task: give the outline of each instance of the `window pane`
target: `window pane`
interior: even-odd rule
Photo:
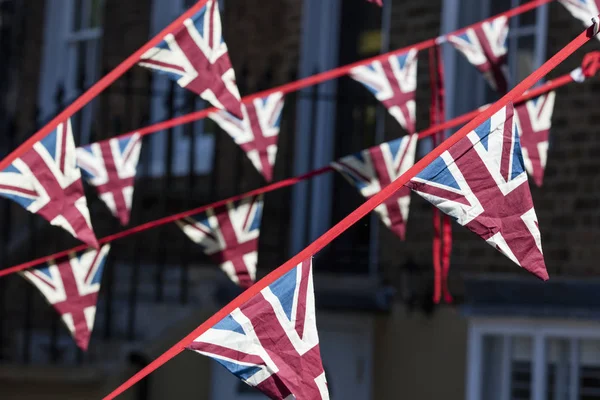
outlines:
[[[596,340],[581,340],[579,348],[579,360],[580,366],[579,375],[579,400],[596,400],[600,399],[600,341]]]
[[[103,0],[90,0],[91,2],[90,12],[89,19],[89,28],[94,28],[102,26],[103,8]]]
[[[549,339],[546,346],[547,356],[547,373],[546,386],[547,398],[550,400],[569,400],[570,370],[569,362],[570,358],[570,344],[568,339]]]
[[[531,395],[532,365],[531,361],[532,357],[532,339],[528,337],[513,337],[511,341],[512,345],[511,352],[511,375],[510,400],[529,400]]]
[[[488,336],[483,337],[482,370],[483,368],[482,381],[482,388],[481,398],[488,400],[500,400],[502,380],[502,359],[504,349],[503,336]]]
[[[514,82],[518,83],[532,73],[535,68],[535,37],[531,36],[525,36],[518,38],[517,44],[518,43],[516,71],[516,79]]]
[[[489,16],[492,16],[502,12],[504,12],[512,8],[511,5],[512,1],[510,0],[493,0],[495,1],[490,1],[490,12]]]
[[[83,5],[83,1],[85,0],[73,0],[73,16],[72,31],[74,32],[78,31],[82,29],[82,23]]]
[[[528,26],[535,25],[537,20],[537,8],[520,15],[519,18],[519,26]],[[520,4],[524,4],[530,2],[530,0],[520,0]]]

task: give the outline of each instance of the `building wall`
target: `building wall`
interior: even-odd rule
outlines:
[[[401,305],[396,305],[390,315],[377,318],[375,326],[373,364],[373,400],[402,397],[408,399],[433,400],[442,398],[450,400],[461,400],[465,398],[466,349],[467,341],[467,323],[455,308],[445,307],[437,309],[432,317],[419,312],[411,312]]]

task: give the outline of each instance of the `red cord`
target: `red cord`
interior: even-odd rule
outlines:
[[[113,399],[154,371],[184,350],[186,346],[247,301],[295,267],[300,263],[318,252],[351,226],[364,217],[387,199],[438,157],[510,102],[517,98],[588,41],[593,35],[593,28],[589,29],[579,35],[539,68],[531,74],[498,101],[483,111],[471,121],[416,163],[410,169],[369,199],[300,252],[245,291],[162,354],[106,396],[105,400]]]

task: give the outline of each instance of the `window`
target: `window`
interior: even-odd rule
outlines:
[[[568,321],[514,320],[473,320],[470,327],[469,342],[467,400],[591,400],[600,399],[600,324]]]
[[[40,121],[45,121],[49,119],[77,97],[87,88],[97,81],[99,77],[101,42],[103,32],[102,28],[104,7],[104,0],[55,0],[46,2],[46,8],[44,44],[44,50],[41,73],[40,106]],[[76,142],[89,142],[94,102],[92,102],[81,111],[75,114],[72,119],[74,132],[81,134],[81,139]],[[63,91],[63,104],[58,104],[58,94],[61,87]]]
[[[303,90],[298,97],[294,174],[299,175],[313,169],[321,168],[337,158],[351,154],[375,144],[376,111],[378,102],[362,85],[347,78],[325,82],[317,87]],[[301,57],[299,69],[301,78],[379,54],[381,47],[382,9],[365,1],[336,1],[304,0]],[[295,254],[362,203],[365,199],[337,173],[312,179],[293,188],[292,221],[293,225],[290,252]],[[371,251],[371,220],[379,226],[379,220],[367,218],[352,227],[318,255],[323,258],[320,270],[350,273],[368,273]],[[331,38],[324,42],[323,37]]]

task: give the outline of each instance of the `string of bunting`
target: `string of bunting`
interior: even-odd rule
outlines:
[[[550,0],[536,0],[447,35],[416,44],[405,51],[399,50],[309,77],[246,99],[246,105],[241,103],[226,43],[223,39],[218,4],[213,0],[204,0],[183,15],[190,16],[163,36],[162,42],[154,38],[139,50],[140,56],[139,65],[166,75],[183,87],[195,92],[216,107],[206,111],[243,149],[255,167],[269,183],[272,179],[272,170],[275,160],[283,100],[283,93],[347,74],[367,87],[386,107],[403,128],[412,134],[415,129],[417,51],[447,41],[454,44],[488,79],[494,87],[501,87],[499,71],[506,67],[507,18],[534,8]],[[40,215],[92,246],[97,245],[82,189],[80,169],[113,214],[126,226],[129,221],[133,192],[133,183],[141,146],[142,130],[78,148],[76,154],[71,145],[59,147],[74,142],[68,114],[58,127],[28,150],[24,147],[32,138],[0,162],[0,195],[14,200],[29,211]],[[88,92],[58,116],[63,116],[86,102]],[[89,90],[102,91],[104,79]],[[129,68],[129,57],[117,70]],[[1,167],[6,160],[13,162],[5,168]],[[175,119],[170,123],[181,123],[183,119]],[[34,138],[46,132],[44,127]]]
[[[97,83],[58,116],[0,162],[0,193],[72,234],[86,244],[45,258],[49,265],[26,271],[41,262],[36,260],[0,271],[0,276],[17,272],[38,288],[58,312],[80,348],[87,349],[93,326],[102,273],[111,241],[173,221],[214,259],[229,277],[246,291],[194,332],[107,397],[118,394],[182,350],[181,345],[217,360],[233,373],[272,398],[325,399],[329,397],[319,349],[314,312],[312,256],[373,209],[393,232],[403,239],[411,189],[480,237],[520,266],[544,280],[548,279],[542,253],[541,238],[529,189],[526,169],[541,186],[555,94],[550,89],[590,76],[591,66],[523,94],[526,90],[598,32],[598,20],[593,18],[593,25],[495,104],[477,110],[474,119],[415,164],[417,138],[431,135],[441,141],[442,126],[456,126],[469,119],[466,115],[443,124],[443,90],[441,65],[433,100],[430,132],[415,133],[417,52],[434,45],[439,58],[439,44],[448,42],[464,55],[500,94],[506,93],[508,19],[552,0],[536,0],[447,35],[329,71],[240,99],[215,0],[202,0]],[[345,74],[366,86],[410,135],[372,147],[299,177],[287,179],[226,200],[150,222],[97,240],[93,231],[81,182],[82,174],[122,224],[128,225],[142,136],[161,126],[182,123],[188,117],[214,119],[242,148],[266,181],[271,182],[284,93],[301,89]],[[255,284],[258,238],[262,213],[262,194],[334,169],[339,171],[368,198],[364,204],[289,261]],[[138,131],[75,149],[70,117],[135,64],[164,74],[211,103],[215,108],[166,121]],[[449,258],[435,264],[446,280]],[[595,72],[598,58],[587,57]],[[443,254],[450,254],[445,242]],[[283,340],[271,340],[275,333]],[[573,13],[565,0],[559,0]],[[308,365],[299,369],[291,365]]]
[[[406,185],[474,232],[515,262],[544,280],[548,279],[542,255],[541,240],[520,149],[513,104],[517,98],[599,32],[596,17],[592,26],[578,36],[540,67],[499,100],[482,111],[471,121],[420,160],[413,166],[296,255],[249,288],[177,343],[106,396],[108,400],[116,397],[187,348],[215,358],[234,374],[272,398],[283,399],[292,394],[299,399],[329,399],[315,330],[305,324],[315,324],[315,315],[305,316],[315,311],[310,263],[313,255],[399,190]],[[299,304],[297,314],[284,305]],[[270,354],[279,355],[276,360]],[[492,198],[483,199],[491,193]]]
[[[261,195],[296,184],[322,174],[333,171],[344,158],[330,166],[326,166],[306,173],[296,177],[289,178],[231,197],[186,211],[161,218],[98,239],[98,244],[105,244],[160,226],[185,219],[205,212],[210,209],[215,209],[244,199]],[[600,52],[588,53],[584,59],[581,71],[578,69],[571,73],[564,75],[528,91],[514,101],[516,105],[543,95],[569,83],[582,81],[584,77],[588,78],[595,75],[600,65]],[[83,244],[72,248],[42,257],[17,265],[0,270],[0,278],[47,262],[53,259],[57,259],[88,249],[87,245]],[[482,110],[475,110],[439,124],[432,126],[417,134],[419,140],[433,135],[439,132],[459,126],[469,121],[479,114]]]

